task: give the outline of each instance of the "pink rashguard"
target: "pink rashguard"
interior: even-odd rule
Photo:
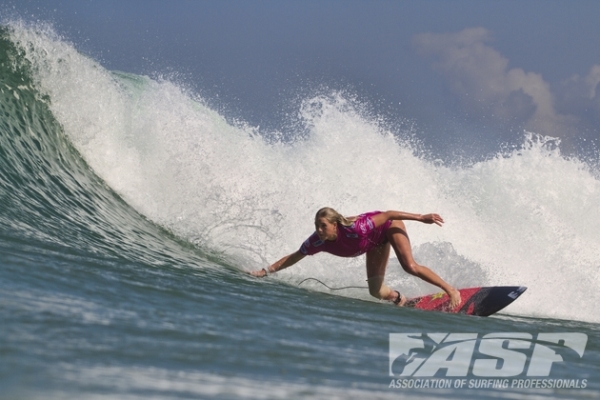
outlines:
[[[386,221],[382,226],[376,228],[371,216],[378,215],[381,211],[372,211],[358,216],[351,226],[344,226],[338,223],[337,228],[337,237],[335,241],[322,241],[315,231],[300,247],[300,252],[305,255],[312,255],[324,251],[342,257],[353,257],[361,255],[378,246],[386,242],[386,231],[392,222],[391,220]]]

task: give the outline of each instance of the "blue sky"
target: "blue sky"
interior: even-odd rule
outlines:
[[[463,0],[371,1],[310,0],[300,1],[248,0],[197,1],[193,0],[154,1],[150,0],[4,0],[3,17],[51,22],[57,31],[81,50],[111,69],[154,76],[167,75],[193,88],[214,104],[219,103],[232,116],[267,129],[282,129],[286,115],[298,107],[297,99],[324,88],[349,91],[387,117],[414,121],[421,135],[434,147],[442,139],[445,148],[473,147],[474,152],[496,151],[500,145],[521,142],[524,129],[561,138],[566,148],[586,146],[600,135],[600,1],[577,0],[467,1]]]

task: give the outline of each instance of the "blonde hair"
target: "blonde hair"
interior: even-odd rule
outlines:
[[[323,218],[327,219],[331,224],[336,223],[340,224],[344,226],[350,226],[354,222],[355,218],[348,219],[342,215],[332,208],[328,207],[324,207],[319,209],[315,216],[315,226],[319,219]]]

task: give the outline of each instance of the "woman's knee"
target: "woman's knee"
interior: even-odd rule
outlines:
[[[381,288],[369,288],[369,291],[370,295],[376,298],[380,298],[380,294]]]
[[[419,275],[419,271],[421,267],[420,265],[413,261],[411,262],[401,262],[402,268],[408,273],[412,275],[417,276]]]
[[[383,285],[379,287],[369,287],[369,291],[370,295],[376,298],[381,299],[385,299],[390,296],[389,295],[391,289],[384,285]]]

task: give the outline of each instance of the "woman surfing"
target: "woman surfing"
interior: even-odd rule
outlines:
[[[450,299],[450,307],[454,308],[461,304],[460,293],[427,267],[417,264],[413,258],[409,238],[403,220],[412,220],[442,226],[444,220],[437,214],[414,214],[398,211],[376,211],[365,213],[355,217],[344,217],[332,208],[326,207],[319,210],[315,217],[315,232],[301,246],[297,251],[282,258],[266,268],[251,272],[252,276],[263,277],[294,265],[308,255],[312,255],[324,251],[342,257],[355,257],[365,253],[369,293],[376,298],[390,301],[397,305],[403,306],[407,298],[384,284],[384,278],[391,248],[393,248],[403,269],[410,274],[418,277],[427,282],[439,287],[447,293]]]

